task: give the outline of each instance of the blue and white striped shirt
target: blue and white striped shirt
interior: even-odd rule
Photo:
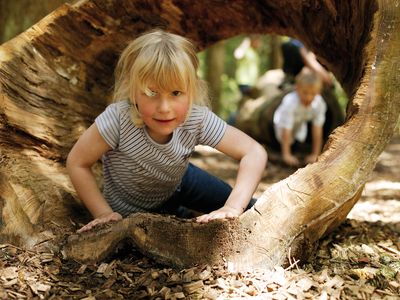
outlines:
[[[103,155],[103,169],[104,181],[103,194],[113,210],[119,213],[124,217],[134,212],[143,212],[156,209],[169,199],[178,187],[187,168],[190,156],[196,145],[200,144],[214,147],[221,141],[226,129],[226,123],[206,107],[193,105],[190,115],[186,122],[174,130],[172,139],[167,144],[157,144],[148,134],[145,127],[136,127],[130,119],[130,104],[127,100],[108,105],[105,111],[96,118],[95,122],[102,137],[112,149]]]

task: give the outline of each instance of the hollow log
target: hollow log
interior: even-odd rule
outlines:
[[[0,47],[0,178],[1,240],[28,247],[47,242],[57,246],[55,237],[71,230],[84,214],[65,171],[65,158],[73,143],[108,103],[114,65],[118,54],[128,41],[147,29],[158,27],[192,38],[201,49],[221,40],[245,33],[273,33],[292,36],[303,41],[334,74],[350,97],[345,123],[331,134],[317,162],[302,169],[266,190],[255,206],[237,219],[198,224],[158,215],[137,214],[96,233],[73,236],[60,248],[67,257],[84,260],[98,260],[104,258],[120,242],[128,238],[144,253],[164,263],[183,267],[199,263],[218,264],[228,263],[232,269],[266,268],[284,263],[288,253],[297,258],[305,258],[317,240],[341,223],[360,196],[363,187],[379,156],[392,136],[400,112],[399,93],[400,6],[397,0],[333,1],[295,0],[248,1],[240,0],[232,2],[210,0],[198,1],[81,0],[72,5],[63,6],[25,32]]]

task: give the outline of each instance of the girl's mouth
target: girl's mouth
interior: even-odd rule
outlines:
[[[173,121],[175,119],[154,119],[158,122],[163,123],[168,123]]]

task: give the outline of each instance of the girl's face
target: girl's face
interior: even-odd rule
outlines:
[[[135,97],[138,110],[142,119],[151,138],[158,143],[162,144],[166,143],[171,139],[173,131],[186,120],[190,104],[188,92],[179,90],[163,91],[153,86],[149,86],[146,91],[138,91]]]

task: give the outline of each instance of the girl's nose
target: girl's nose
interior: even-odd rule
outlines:
[[[168,100],[166,96],[161,96],[160,98],[160,102],[158,108],[159,112],[168,112],[170,109],[170,105]]]

